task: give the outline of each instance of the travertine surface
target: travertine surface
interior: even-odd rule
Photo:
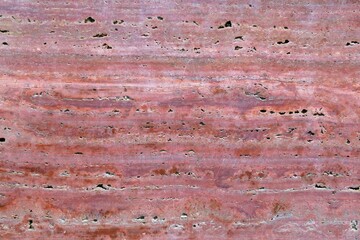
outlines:
[[[0,239],[359,239],[360,203],[360,5],[359,1],[314,0],[306,1],[275,0],[271,1],[170,0],[74,1],[1,1],[0,8]]]

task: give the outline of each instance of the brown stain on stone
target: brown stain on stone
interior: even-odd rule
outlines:
[[[156,169],[155,171],[154,169],[154,173],[158,175],[166,175],[166,170],[164,169]]]
[[[212,89],[212,93],[216,95],[219,94],[226,94],[227,92],[227,91],[219,87],[216,87]]]
[[[106,237],[106,236],[111,238],[109,239],[116,239],[127,236],[126,235],[126,231],[123,230],[118,228],[119,227],[104,227],[100,226],[95,230],[91,232],[90,233],[92,238],[96,239],[100,237],[101,238]],[[134,239],[141,239],[139,238],[131,238]]]
[[[273,202],[272,213],[275,215],[279,213],[280,212],[282,212],[288,210],[289,206],[285,203],[280,201],[278,201],[274,203]]]
[[[178,174],[179,173],[179,169],[175,166],[174,166],[169,170],[169,174]]]

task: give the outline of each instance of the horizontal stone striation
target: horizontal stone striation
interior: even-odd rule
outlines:
[[[83,1],[0,1],[0,239],[311,239],[357,239],[359,235],[360,197],[360,50],[360,7],[356,1],[241,1]]]

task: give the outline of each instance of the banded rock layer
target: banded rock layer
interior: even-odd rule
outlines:
[[[338,1],[312,0],[307,2],[286,0],[268,1],[179,1],[138,0],[128,1],[0,1],[0,239],[318,239],[359,239],[360,193],[360,81],[360,6],[358,1]]]

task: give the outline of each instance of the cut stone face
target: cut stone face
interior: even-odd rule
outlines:
[[[356,239],[359,235],[360,195],[360,54],[359,2],[355,1],[233,1],[138,1],[0,1],[0,239]]]

